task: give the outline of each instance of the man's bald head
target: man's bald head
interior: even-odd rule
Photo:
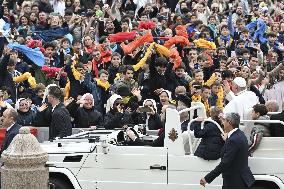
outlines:
[[[12,108],[9,108],[7,109],[8,113],[9,118],[10,116],[16,123],[18,116],[18,114],[16,110]]]
[[[18,114],[16,110],[11,108],[7,108],[9,109],[6,109],[3,113],[1,121],[2,121],[2,126],[5,128],[7,128],[11,126],[17,121],[18,115]]]
[[[277,102],[278,101],[272,100],[270,100],[266,102],[265,105],[269,113],[270,112],[278,112],[279,110],[279,106]],[[284,103],[283,101],[283,105],[284,107]]]

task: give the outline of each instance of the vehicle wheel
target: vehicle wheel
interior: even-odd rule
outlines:
[[[57,178],[50,178],[49,181],[50,185],[50,189],[69,189],[73,187],[71,186],[70,185],[70,184],[64,180],[61,180]]]

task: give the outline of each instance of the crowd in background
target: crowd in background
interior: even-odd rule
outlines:
[[[192,102],[203,102],[208,117],[215,117],[216,122],[221,111],[225,113],[233,112],[238,113],[242,119],[271,119],[266,113],[281,111],[280,102],[267,97],[266,93],[284,80],[284,64],[283,60],[284,42],[283,2],[278,0],[243,0],[239,1],[227,0],[112,0],[5,0],[1,3],[0,14],[0,108],[1,116],[6,108],[14,108],[18,111],[17,123],[24,126],[52,127],[50,138],[69,135],[69,129],[73,127],[84,128],[94,128],[103,127],[107,129],[120,128],[126,125],[146,124],[150,130],[162,129],[164,124],[163,113],[166,106],[176,106],[178,110],[190,107]],[[284,136],[284,130],[277,126],[255,125],[248,132],[253,144],[255,136]],[[188,115],[183,115],[182,130],[187,131]],[[196,124],[190,128],[200,134],[200,130]],[[281,90],[273,94],[280,97],[283,93]],[[272,116],[272,119],[281,119],[281,116]],[[247,112],[252,109],[252,113]]]

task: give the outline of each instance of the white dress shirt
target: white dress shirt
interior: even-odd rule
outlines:
[[[238,128],[236,128],[232,130],[228,133],[228,137],[226,138],[230,138],[230,137],[234,132],[238,130]]]
[[[6,133],[7,132],[13,127],[15,123],[12,123],[12,125],[6,129]]]

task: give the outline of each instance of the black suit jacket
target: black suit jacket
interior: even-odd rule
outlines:
[[[63,137],[68,136],[72,134],[72,128],[71,119],[70,115],[68,111],[62,103],[59,103],[54,109],[52,113],[52,117],[50,126],[49,131],[49,137],[50,139],[54,139],[56,137]]]
[[[271,136],[274,137],[284,137],[284,126],[281,124],[271,124],[270,127]],[[284,109],[281,113],[273,115],[271,115],[270,120],[277,120],[284,121]]]
[[[8,148],[14,137],[18,134],[19,134],[19,130],[21,127],[22,126],[16,123],[6,132],[5,137],[3,141],[1,149],[0,154],[2,154],[2,152]]]
[[[249,188],[253,184],[255,180],[248,166],[248,143],[245,135],[242,131],[238,129],[227,139],[221,153],[221,161],[219,165],[215,169],[205,176],[205,180],[210,183],[217,177],[222,173],[223,181],[223,189],[244,189]]]

